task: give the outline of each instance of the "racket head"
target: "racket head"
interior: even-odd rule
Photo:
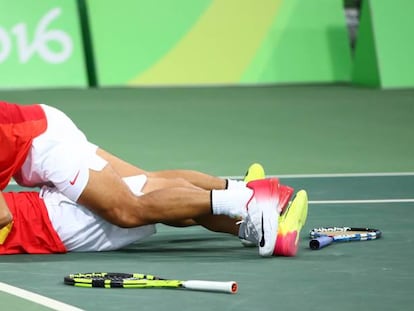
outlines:
[[[68,275],[64,277],[64,284],[69,285],[80,287],[95,287],[112,288],[143,287],[147,287],[147,281],[164,280],[152,275],[136,273],[128,273],[106,272],[91,272],[89,273],[77,273]]]
[[[332,238],[334,242],[347,241],[364,241],[377,239],[381,237],[382,233],[379,229],[370,228],[364,227],[335,227],[332,226],[328,227],[324,227],[314,228],[310,231],[309,235],[311,239],[316,239],[322,237],[327,236]]]

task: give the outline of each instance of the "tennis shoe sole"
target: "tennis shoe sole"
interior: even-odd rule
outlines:
[[[298,250],[300,231],[306,222],[308,211],[308,198],[305,190],[300,190],[286,210],[279,218],[278,231],[276,242],[273,255],[276,256],[296,256]]]
[[[248,169],[245,175],[244,180],[247,183],[254,180],[264,179],[265,177],[265,173],[264,169],[262,165],[258,163],[253,163]]]

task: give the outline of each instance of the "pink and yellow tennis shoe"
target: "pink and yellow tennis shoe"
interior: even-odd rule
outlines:
[[[295,256],[297,253],[299,242],[300,232],[306,221],[308,212],[308,198],[305,190],[300,190],[296,195],[292,202],[279,218],[278,225],[278,230],[275,248],[273,254],[275,256]]]
[[[259,255],[265,257],[269,257],[273,255],[278,231],[278,221],[279,213],[277,207],[279,203],[279,180],[276,178],[271,178],[267,179],[261,179],[248,182],[246,186],[254,191],[251,199],[247,204],[247,216],[241,225],[243,232],[241,232],[241,238],[245,239],[252,242],[259,247]]]
[[[286,208],[293,194],[294,190],[293,188],[286,185],[280,184],[279,185],[278,189],[279,195],[279,201],[278,206],[279,214],[282,214]],[[265,171],[262,165],[258,163],[254,163],[252,164],[251,164],[246,173],[244,179],[245,182],[248,183],[255,180],[265,179]]]
[[[262,165],[258,163],[254,163],[250,165],[246,173],[243,181],[247,183],[254,180],[264,179],[265,177],[265,173],[264,169]]]

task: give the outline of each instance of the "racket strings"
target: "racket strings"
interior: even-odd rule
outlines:
[[[125,288],[129,287],[133,288],[142,287],[176,287],[180,285],[176,282],[171,282],[153,275],[146,274],[142,274],[134,273],[136,274],[120,273],[88,273],[86,274],[75,274],[65,278],[65,282],[69,284],[73,283],[75,286],[92,287],[121,288]]]
[[[134,273],[136,274],[120,273],[95,273],[91,274],[86,274],[72,275],[73,278],[78,278],[96,280],[103,281],[107,280],[116,282],[120,282],[128,280],[164,280],[161,278],[157,277],[153,275],[146,274],[142,274]]]

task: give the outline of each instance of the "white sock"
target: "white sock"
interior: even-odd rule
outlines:
[[[243,181],[231,179],[227,179],[227,189],[231,190],[234,189],[239,189],[244,188],[246,187],[246,183]]]
[[[234,218],[239,217],[245,218],[247,214],[246,206],[253,194],[253,190],[246,187],[242,189],[222,190],[212,190],[212,211],[214,215],[226,215]]]

